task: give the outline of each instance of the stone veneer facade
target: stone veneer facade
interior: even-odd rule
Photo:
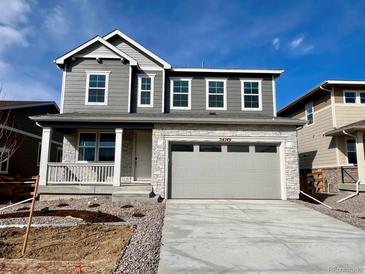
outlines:
[[[168,155],[166,155],[166,139],[178,139],[183,137],[187,137],[192,140],[195,138],[200,141],[210,141],[221,138],[251,138],[255,141],[270,139],[270,138],[284,141],[285,166],[286,186],[286,194],[288,199],[298,199],[300,190],[299,185],[298,151],[297,146],[297,135],[295,126],[265,126],[249,125],[245,126],[239,125],[229,125],[225,126],[219,125],[174,124],[155,124],[153,131],[152,138],[152,183],[155,193],[165,197],[165,180],[166,164],[165,160]]]

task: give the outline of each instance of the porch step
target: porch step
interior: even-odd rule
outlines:
[[[124,190],[122,191],[117,191],[112,193],[112,202],[116,201],[135,200],[140,200],[149,199],[153,197],[153,193],[152,190],[146,190],[148,191],[142,190],[143,191],[139,190],[131,191]]]
[[[152,191],[152,187],[151,184],[123,184],[120,186],[120,190],[115,191],[117,192],[124,191]]]

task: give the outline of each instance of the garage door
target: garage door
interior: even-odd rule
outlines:
[[[232,199],[236,198],[249,199],[281,199],[280,171],[280,162],[279,149],[277,144],[232,144],[226,145],[205,143],[207,144],[191,144],[181,143],[179,144],[171,144],[170,163],[169,198],[223,198]]]

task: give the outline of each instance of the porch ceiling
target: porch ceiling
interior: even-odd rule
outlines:
[[[335,129],[325,132],[324,136],[330,136],[345,135],[344,131],[347,133],[355,133],[359,131],[365,131],[365,120],[360,120],[360,121],[343,126],[339,128]]]

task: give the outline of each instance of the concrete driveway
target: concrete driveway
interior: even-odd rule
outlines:
[[[160,274],[169,273],[272,273],[358,273],[365,272],[365,232],[350,225],[298,204],[287,201],[249,201],[227,200],[167,200],[166,213],[163,230],[159,269]]]

